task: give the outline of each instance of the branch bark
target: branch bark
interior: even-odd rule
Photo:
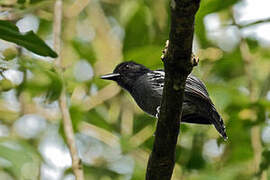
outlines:
[[[168,50],[164,57],[165,77],[165,85],[164,85],[162,102],[155,135],[153,150],[149,158],[146,175],[146,180],[167,180],[171,179],[172,174],[175,163],[175,152],[177,139],[180,129],[181,116],[183,99],[185,84],[187,76],[191,73],[193,66],[191,59],[195,15],[199,7],[200,0],[171,0],[171,27]]]
[[[76,146],[74,133],[68,105],[67,106],[67,101],[65,85],[63,75],[63,70],[61,60],[61,33],[62,11],[62,0],[56,0],[54,8],[54,39],[54,48],[58,55],[58,57],[55,61],[55,69],[57,70],[63,81],[63,88],[59,99],[59,103],[62,116],[64,131],[67,141],[68,146],[70,151],[72,162],[72,167],[76,180],[83,180],[84,178],[83,174],[82,165],[79,157],[78,154]]]

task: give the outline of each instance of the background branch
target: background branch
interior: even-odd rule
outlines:
[[[255,62],[251,53],[250,52],[247,42],[242,37],[240,44],[240,49],[242,58],[244,62],[245,67],[245,72],[247,76],[248,85],[249,93],[249,97],[251,102],[253,102],[257,101],[258,98],[256,97],[255,88],[254,86],[252,70],[253,62]],[[255,173],[259,172],[260,168],[260,164],[261,162],[262,156],[261,156],[263,149],[261,141],[261,137],[260,126],[256,125],[251,128],[251,141],[254,153],[254,169]],[[267,176],[266,171],[262,171],[262,173],[260,175],[260,179],[262,180],[266,180],[267,178]]]
[[[235,23],[234,25],[237,25],[241,30],[241,28],[245,28],[256,25],[263,23],[269,23],[270,22],[270,18],[266,18],[266,19],[259,20],[252,22],[248,23],[238,24]]]
[[[148,162],[146,177],[147,180],[159,179],[160,180],[166,180],[171,178],[175,162],[175,150],[178,136],[180,129],[180,119],[182,111],[182,106],[185,84],[187,76],[191,73],[193,65],[190,60],[191,58],[195,15],[199,7],[200,0],[171,0],[171,21],[170,42],[168,47],[168,51],[165,55],[164,59],[165,75],[165,83],[160,113],[158,121],[153,149]]]
[[[63,69],[61,65],[61,33],[62,11],[62,0],[56,0],[54,8],[54,46],[55,50],[58,54],[58,57],[55,62],[56,68],[62,78],[63,84],[63,88],[59,99],[60,109],[62,114],[62,118],[65,136],[66,136],[67,143],[69,148],[72,160],[72,167],[76,180],[84,180],[82,166],[78,154],[76,147],[75,139],[73,130],[72,123],[69,111],[69,108],[67,104],[66,90],[63,75]]]
[[[249,47],[246,40],[242,37],[241,38],[240,44],[239,46],[242,60],[244,64],[244,72],[247,78],[247,84],[249,92],[249,98],[251,102],[255,102],[260,98],[256,96],[255,85],[253,78],[254,80],[254,75],[253,70],[254,72],[253,66],[254,66],[253,62],[255,62],[254,58],[250,51]],[[262,158],[261,154],[262,156],[263,147],[261,141],[261,137],[260,126],[256,125],[254,125],[251,129],[251,142],[254,154],[253,167],[254,165],[254,172],[256,173],[260,171],[260,165]],[[266,22],[270,20],[268,19],[260,20],[255,22],[244,25],[239,25],[236,21],[234,14],[233,14],[232,18],[233,22],[233,24],[237,26],[239,29],[247,27],[261,23],[265,23]],[[259,179],[263,180],[267,180],[267,175],[265,171],[262,171],[262,172]],[[262,98],[263,94],[263,93],[260,94]]]

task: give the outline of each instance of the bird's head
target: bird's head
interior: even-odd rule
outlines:
[[[144,66],[140,64],[136,63],[132,61],[127,61],[129,62],[124,62],[117,65],[113,72],[113,73],[108,74],[101,76],[102,79],[111,80],[115,81],[122,87],[128,90],[130,90],[130,89],[136,80],[141,76],[149,72],[150,70]]]

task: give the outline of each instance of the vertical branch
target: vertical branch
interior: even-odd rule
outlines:
[[[243,62],[244,62],[244,68],[248,83],[249,95],[251,102],[253,102],[257,99],[253,80],[252,69],[253,58],[250,52],[247,42],[241,36],[240,46],[240,50]],[[260,163],[261,162],[262,146],[260,135],[260,128],[257,124],[251,128],[251,142],[254,153],[254,169],[255,173],[259,171]],[[237,26],[238,28],[242,28],[241,26],[237,24],[234,15],[233,11],[231,9],[233,24]],[[267,175],[265,171],[263,171],[260,178],[261,180],[265,180],[267,179]]]
[[[185,84],[187,76],[191,73],[193,66],[191,59],[195,15],[199,7],[200,0],[171,0],[171,27],[168,50],[164,55],[165,78],[165,82],[163,91],[161,107],[154,141],[153,150],[149,158],[147,169],[146,178],[148,180],[170,180],[171,178],[175,163],[175,152],[178,135],[179,134],[183,99]]]
[[[53,38],[54,44],[54,50],[57,52],[58,56],[55,60],[55,66],[56,64],[57,68],[62,68],[60,67],[61,61],[61,34],[62,16],[62,0],[56,0],[54,7],[54,15],[53,34],[54,40]],[[61,69],[59,70],[62,71]]]
[[[253,102],[257,100],[255,90],[252,73],[252,66],[253,58],[251,54],[248,46],[245,40],[243,38],[240,43],[240,49],[242,57],[245,67],[244,67],[248,82],[248,87],[250,94],[250,98],[251,102]],[[256,125],[251,128],[251,140],[252,146],[254,153],[254,166],[255,172],[258,172],[259,170],[261,160],[262,148],[261,140],[260,135],[260,127],[257,125]],[[261,180],[266,180],[267,178],[266,173],[264,170],[261,175]]]
[[[67,103],[66,91],[65,86],[63,75],[63,69],[61,66],[61,33],[62,11],[62,0],[56,0],[54,8],[54,46],[55,50],[58,54],[58,57],[55,62],[56,69],[59,73],[62,78],[63,82],[63,87],[59,100],[60,107],[62,115],[63,122],[64,132],[66,136],[67,142],[70,152],[72,160],[72,167],[76,180],[84,180],[82,166],[77,152],[75,140],[73,128],[68,106]]]

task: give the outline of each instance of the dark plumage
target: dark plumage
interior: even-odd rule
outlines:
[[[101,78],[104,79],[116,81],[120,86],[128,91],[132,96],[135,100],[139,107],[144,111],[153,116],[154,116],[158,113],[157,110],[161,103],[165,75],[163,70],[157,70],[153,71],[140,64],[130,61],[128,62],[124,62],[120,64],[114,69],[113,73],[102,76]],[[202,81],[193,75],[189,75],[186,81],[185,91],[184,98],[183,107],[182,122],[190,123],[203,124],[213,124],[217,130],[222,136],[226,141],[227,137],[224,124],[222,119],[211,100],[205,86]]]

